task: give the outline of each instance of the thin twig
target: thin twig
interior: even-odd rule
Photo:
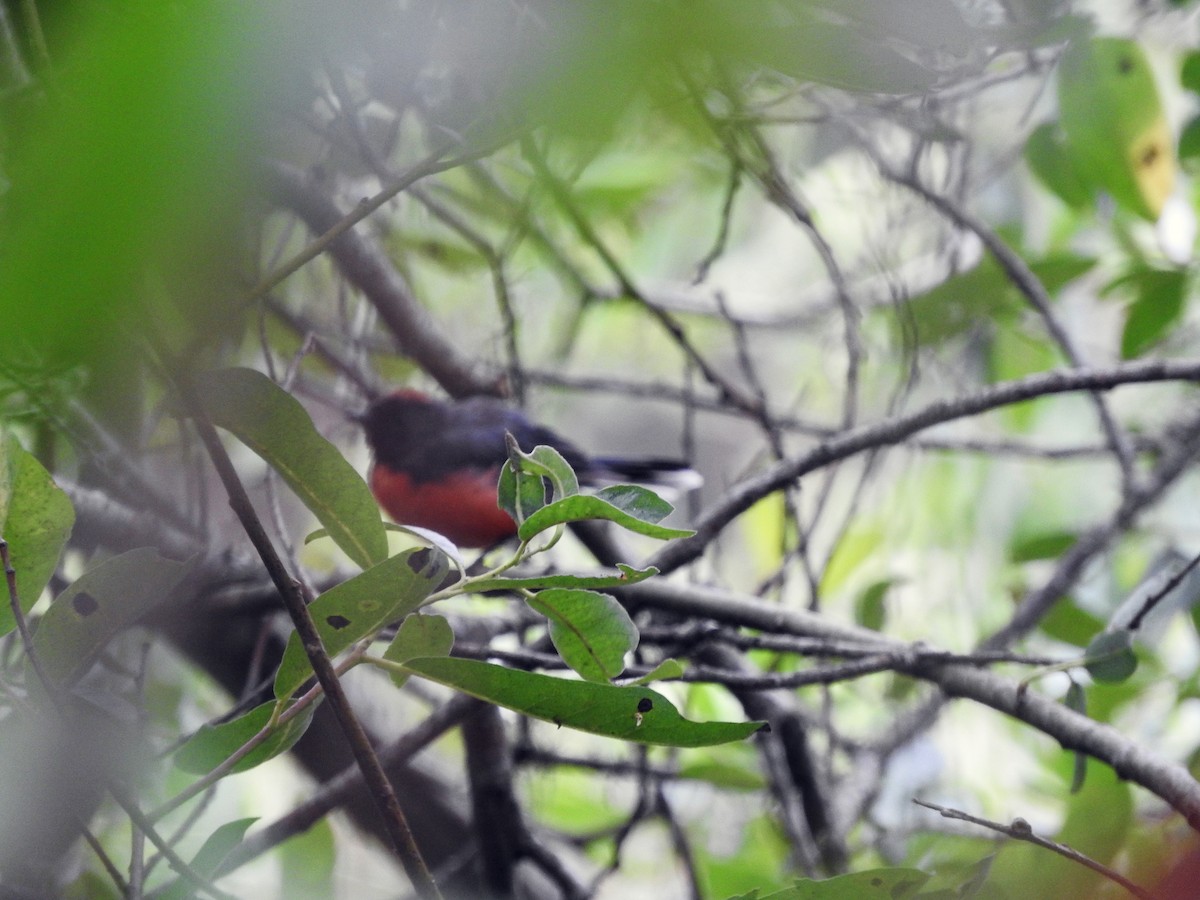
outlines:
[[[1155,900],[1154,896],[1119,873],[1067,845],[1035,834],[1027,820],[1017,817],[1008,825],[981,818],[962,811],[914,798],[914,804],[938,812],[943,818],[968,822],[1002,834],[1015,840],[1023,841],[1056,853],[1099,874],[1122,887],[1140,900]]]
[[[255,548],[282,599],[321,686],[382,816],[394,850],[418,893],[425,897],[440,898],[440,893],[418,849],[391,784],[351,706],[306,605],[299,583],[287,572],[251,502],[249,497],[196,392],[186,376],[174,379],[184,407],[192,418],[228,495],[230,504]]]
[[[1074,345],[1074,341],[1054,315],[1051,299],[1043,284],[1021,256],[1009,247],[995,231],[946,194],[932,191],[914,176],[892,170],[876,158],[876,162],[885,177],[913,191],[957,226],[975,234],[992,255],[1008,277],[1039,315],[1048,333],[1070,365],[1081,369],[1085,364]],[[1135,475],[1133,457],[1128,438],[1117,424],[1103,398],[1093,391],[1091,397],[1100,423],[1109,443],[1127,489],[1134,485]]]

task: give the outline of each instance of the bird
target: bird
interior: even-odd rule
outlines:
[[[683,490],[697,487],[702,479],[684,462],[657,458],[639,459],[591,456],[552,430],[531,421],[523,412],[492,396],[476,396],[459,400],[439,400],[413,388],[401,388],[371,403],[358,418],[374,458],[368,481],[378,503],[397,523],[425,528],[442,534],[461,547],[491,548],[516,534],[517,524],[497,503],[497,484],[501,466],[509,459],[505,433],[511,434],[523,451],[530,451],[539,444],[554,447],[569,463],[583,484],[600,484],[623,480],[670,486]]]

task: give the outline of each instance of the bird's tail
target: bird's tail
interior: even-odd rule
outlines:
[[[697,489],[703,485],[703,476],[683,461],[660,458],[631,459],[620,457],[591,457],[589,470],[580,477],[590,483],[601,483],[621,481],[630,481],[646,485],[670,488],[681,493]]]

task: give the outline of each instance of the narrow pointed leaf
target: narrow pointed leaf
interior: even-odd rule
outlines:
[[[13,436],[7,436],[0,454],[0,534],[8,543],[11,563],[15,571],[18,594],[23,612],[27,613],[40,596],[56,567],[74,523],[74,510],[67,496],[53,481],[49,474],[33,456],[24,450]],[[0,637],[13,630],[16,625],[5,586],[0,604]]]
[[[194,381],[207,415],[215,424],[233,433],[275,470],[328,531],[335,543],[363,569],[387,558],[387,538],[378,508],[365,482],[333,444],[320,435],[302,405],[263,374],[250,369],[234,368],[203,374]]]
[[[609,520],[630,531],[663,540],[689,537],[695,532],[684,529],[674,529],[655,524],[661,517],[647,520],[596,495],[577,495],[548,505],[539,510],[519,526],[518,535],[523,540],[528,540],[545,530],[569,522],[593,519]],[[648,515],[658,516],[656,505],[652,505]]]
[[[210,772],[261,732],[268,723],[276,704],[272,702],[266,702],[247,713],[232,720],[215,725],[205,725],[174,754],[174,764],[183,771],[199,775]],[[290,749],[302,736],[310,725],[316,706],[315,702],[276,728],[267,737],[234,765],[231,771],[236,773],[248,770]]]
[[[625,608],[611,596],[593,591],[555,588],[541,591],[525,602],[548,619],[551,640],[563,660],[576,672],[588,681],[604,683],[619,675],[624,669],[624,656],[636,648],[639,636],[637,629]]]
[[[1069,708],[1082,715],[1086,715],[1086,694],[1082,686],[1072,680],[1069,686],[1063,702]],[[1087,766],[1087,756],[1077,751],[1074,755],[1072,782],[1070,788],[1070,794],[1076,794],[1083,788],[1086,776]]]
[[[442,582],[449,570],[447,558],[435,549],[421,548],[399,554],[330,589],[316,599],[309,608],[327,654],[332,657],[391,622],[397,621],[416,609]],[[275,679],[275,696],[281,699],[290,696],[312,675],[311,665],[297,633],[292,633]]]
[[[218,827],[208,838],[190,862],[191,869],[200,876],[207,878],[216,874],[221,864],[231,851],[243,841],[246,831],[258,820],[257,816],[228,822]],[[179,877],[160,892],[155,893],[156,900],[188,900],[196,895],[196,886],[185,878]]]
[[[762,728],[764,722],[697,722],[685,719],[664,695],[642,686],[618,686],[563,679],[468,659],[450,658],[421,658],[408,661],[405,666],[418,675],[531,717],[583,731],[633,742],[683,747],[707,746],[745,739]]]
[[[678,661],[670,657],[661,662],[645,675],[631,682],[636,685],[642,685],[649,684],[655,681],[674,679],[680,678],[684,672],[684,666]]]
[[[177,562],[161,556],[151,548],[139,548],[109,559],[88,571],[59,595],[40,622],[34,638],[34,644],[45,674],[58,685],[67,686],[84,673],[105,646],[117,633],[133,624],[151,609],[163,602],[183,579],[191,568],[191,562]]]
[[[1124,359],[1135,358],[1153,347],[1169,334],[1182,318],[1186,303],[1188,278],[1185,272],[1178,270],[1161,270],[1145,269],[1137,272],[1129,279],[1137,294],[1128,309],[1121,342],[1121,354]]]

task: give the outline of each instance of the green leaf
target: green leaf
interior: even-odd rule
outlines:
[[[1188,165],[1189,170],[1194,170],[1200,157],[1200,116],[1193,118],[1185,124],[1181,131],[1178,143],[1178,153],[1180,160]]]
[[[577,495],[580,489],[574,471],[558,451],[546,445],[539,445],[530,453],[523,452],[511,435],[507,435],[509,459],[502,470],[498,487],[498,505],[519,524],[547,505],[547,496],[553,501]],[[543,481],[548,481],[551,489],[548,493]]]
[[[326,591],[310,604],[309,609],[327,654],[332,658],[358,641],[414,611],[437,588],[450,570],[445,555],[431,548],[420,548],[403,552]],[[282,699],[292,695],[313,673],[310,662],[297,633],[293,632],[288,641],[275,681],[275,696]]]
[[[1180,85],[1194,93],[1200,93],[1200,51],[1193,50],[1185,55],[1180,72]]]
[[[228,822],[218,827],[208,838],[190,862],[191,869],[201,877],[208,878],[216,874],[221,864],[233,849],[241,843],[247,830],[257,821],[257,816]],[[186,878],[179,877],[160,892],[155,893],[156,900],[187,900],[196,894],[196,886]]]
[[[729,761],[707,758],[682,765],[678,772],[678,778],[705,782],[729,790],[752,792],[764,790],[768,787],[765,776],[752,765],[740,765]]]
[[[1088,646],[1085,651],[1084,662],[1088,671],[1095,680],[1101,682],[1121,682],[1127,680],[1136,670],[1138,663],[1132,648],[1132,634],[1127,628],[1114,631],[1101,633]]]
[[[633,742],[682,747],[698,747],[745,739],[763,727],[764,722],[695,722],[684,718],[662,694],[641,686],[618,686],[570,680],[517,670],[475,660],[452,658],[411,659],[405,664],[413,673],[522,714],[586,732]]]
[[[68,686],[85,672],[107,643],[117,634],[137,621],[147,612],[165,601],[191,569],[191,562],[179,563],[161,556],[152,548],[139,548],[109,559],[89,570],[57,597],[41,620],[34,637],[34,646],[46,676],[59,686]]]
[[[896,579],[889,578],[876,581],[867,587],[856,600],[854,617],[857,624],[875,631],[881,630],[886,622],[886,612],[885,599],[892,586],[896,583]]]
[[[1175,168],[1174,147],[1150,64],[1140,46],[1131,40],[1105,37],[1071,43],[1060,62],[1058,85],[1060,119],[1070,153],[1082,177],[1108,191],[1120,206],[1154,221],[1174,186]]]
[[[636,648],[639,636],[638,631],[628,613],[616,599],[608,595],[586,590],[553,588],[541,591],[525,602],[548,619],[550,637],[560,656],[572,669],[588,681],[604,683],[619,675],[624,669],[624,657]]]
[[[759,900],[902,900],[916,896],[929,879],[929,875],[919,870],[908,868],[882,868],[838,876],[822,880],[799,879],[794,882],[793,886],[766,894],[760,894],[756,891],[741,895],[730,900],[749,900],[753,897]]]
[[[1086,715],[1086,693],[1081,685],[1072,680],[1064,699],[1064,704],[1070,709],[1082,715]],[[1070,790],[1072,794],[1078,793],[1082,788],[1085,782],[1087,767],[1087,755],[1076,751],[1074,755],[1074,768]]]
[[[1001,317],[1013,317],[1019,307],[1019,302],[999,268],[989,257],[970,270],[952,276],[926,293],[910,299],[902,315],[893,320],[899,328],[915,327],[919,345],[937,345],[967,332],[982,322],[989,322]]]
[[[1016,564],[1057,558],[1067,551],[1076,541],[1078,536],[1074,532],[1061,530],[1037,533],[1021,537],[1009,548],[1009,559]]]
[[[1070,253],[1059,252],[1049,254],[1044,257],[1029,262],[1030,268],[1051,295],[1055,294],[1063,287],[1092,269],[1097,263],[1097,258]]]
[[[302,833],[291,837],[280,846],[277,856],[280,862],[282,889],[279,896],[299,898],[335,897],[336,893],[333,883],[333,874],[336,857],[336,845],[332,826],[327,816],[320,819]]]
[[[661,680],[679,679],[684,674],[685,666],[671,657],[661,662],[645,675],[631,682],[636,685],[644,685]]]
[[[597,491],[594,496],[611,504],[618,509],[644,522],[657,523],[667,517],[675,509],[672,505],[647,488],[630,484],[618,484],[605,487]]]
[[[1078,607],[1070,597],[1060,599],[1040,622],[1039,629],[1048,636],[1075,646],[1084,647],[1104,627],[1104,623],[1097,617]]]
[[[54,571],[73,526],[75,514],[69,499],[35,458],[21,447],[14,436],[4,437],[0,428],[4,452],[0,456],[0,534],[8,543],[11,564],[16,572],[16,583],[22,611],[27,613],[40,596]],[[6,584],[0,591],[0,637],[16,627]]]
[[[523,589],[530,590],[548,588],[600,589],[627,586],[648,579],[659,572],[654,566],[639,570],[627,565],[618,563],[619,575],[583,576],[549,573],[545,575],[520,578],[510,578],[498,577],[473,580],[470,585],[471,592],[478,593],[493,591],[513,591]]]
[[[1183,270],[1158,270],[1146,269],[1138,271],[1130,280],[1136,287],[1137,297],[1129,306],[1122,336],[1121,349],[1122,358],[1129,359],[1139,356],[1159,342],[1181,320],[1185,306],[1187,275]]]
[[[1087,766],[1089,770],[1082,788],[1073,793],[1065,821],[1056,839],[1104,864],[1109,864],[1123,848],[1130,829],[1135,822],[1131,786],[1115,774],[1110,766],[1088,759]]]
[[[454,634],[449,622],[443,616],[412,613],[401,622],[396,635],[384,654],[384,659],[402,663],[414,658],[448,656],[453,648]],[[410,676],[389,670],[390,676],[398,688],[403,686]]]
[[[1093,199],[1094,189],[1080,174],[1059,127],[1054,123],[1046,123],[1035,129],[1027,141],[1025,149],[1025,161],[1036,178],[1071,209],[1081,210],[1090,206]]]
[[[989,255],[972,269],[953,276],[924,294],[910,299],[903,316],[893,318],[897,328],[916,327],[919,344],[939,344],[968,333],[982,325],[992,326],[1014,321],[1026,307],[1026,301],[995,261]],[[1093,267],[1096,259],[1069,253],[1056,253],[1030,262],[1030,268],[1051,294]]]
[[[387,559],[387,537],[379,511],[367,485],[336,447],[318,433],[309,416],[299,402],[260,372],[243,368],[233,368],[203,374],[195,379],[196,389],[210,421],[232,433],[269,464],[282,478],[323,525],[337,545],[363,569]]]
[[[149,4],[128,12],[82,4],[46,10],[54,59],[55,103],[14,103],[4,111],[5,250],[0,262],[0,312],[7,354],[27,344],[55,365],[76,366],[127,349],[137,325],[129,315],[146,297],[146,271],[174,272],[176,297],[229,317],[201,262],[226,218],[243,198],[259,106],[277,83],[267,69],[282,20],[265,27],[272,16],[267,4],[214,6],[184,23],[181,10],[169,4]],[[176,265],[186,260],[195,276],[184,277]],[[70,264],[62,264],[65,247],[71,247]]]
[[[600,519],[612,521],[628,530],[651,537],[666,540],[691,536],[694,531],[668,528],[640,518],[636,515],[618,507],[598,496],[590,495],[576,495],[550,504],[537,511],[520,525],[518,535],[522,540],[527,541],[542,532],[561,524],[590,519]],[[652,494],[644,488],[637,489]],[[628,503],[629,497],[622,497]],[[657,515],[656,509],[651,515]]]
[[[204,725],[174,755],[174,764],[183,771],[199,775],[207,774],[230,757],[259,733],[268,723],[277,704],[273,702],[266,702],[247,713],[232,720],[214,725]],[[231,768],[232,773],[246,771],[290,749],[306,731],[314,715],[316,704],[312,703],[299,713],[274,729],[264,740],[250,751]]]
[[[546,490],[541,476],[527,472],[506,464],[501,470],[497,492],[499,507],[519,523],[546,504]]]

